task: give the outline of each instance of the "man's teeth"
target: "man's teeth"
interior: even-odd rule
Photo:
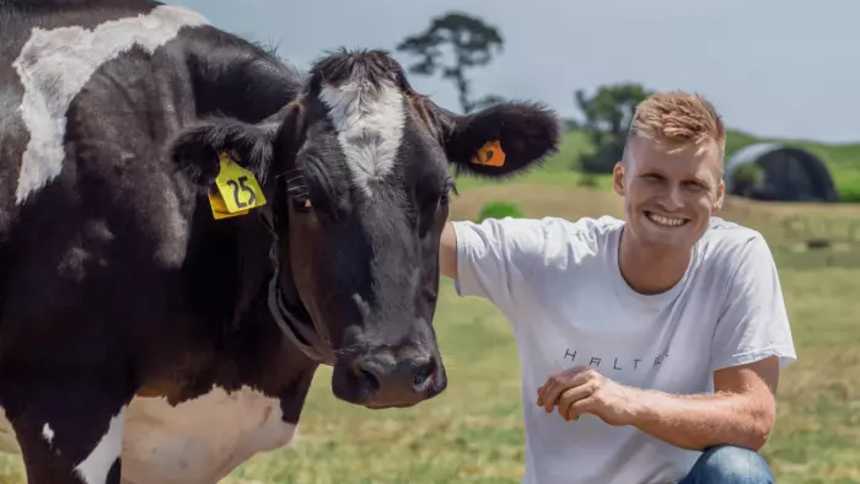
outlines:
[[[679,218],[673,218],[660,215],[652,213],[648,213],[648,218],[658,224],[668,226],[679,226],[683,224],[686,220]]]

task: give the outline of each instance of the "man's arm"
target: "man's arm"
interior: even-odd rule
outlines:
[[[775,421],[775,393],[779,372],[778,357],[771,357],[751,364],[723,369],[714,372],[715,395],[678,396],[659,392],[645,391],[641,402],[642,410],[634,424],[639,429],[676,446],[700,450],[714,445],[729,444],[759,450],[766,442]]]
[[[457,244],[456,233],[451,222],[446,222],[441,235],[439,253],[439,260],[440,270],[442,274],[453,279],[457,278]]]
[[[572,369],[550,377],[538,391],[538,404],[550,412],[557,406],[560,415],[567,420],[573,420],[586,413],[595,415],[612,425],[633,425],[642,431],[678,447],[699,450],[716,445],[734,445],[757,450],[763,446],[773,426],[775,418],[775,393],[778,381],[779,369],[778,358],[774,356],[749,364],[714,371],[715,394],[687,395],[675,395],[652,390],[644,390],[619,384],[590,369]]]

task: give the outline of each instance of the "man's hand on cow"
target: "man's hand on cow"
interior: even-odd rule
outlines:
[[[560,416],[568,421],[575,420],[581,415],[587,413],[597,416],[608,424],[617,426],[633,424],[637,415],[638,402],[636,395],[640,390],[620,384],[601,374],[593,368],[577,367],[551,375],[538,390],[537,405],[542,406],[549,414],[556,406]]]

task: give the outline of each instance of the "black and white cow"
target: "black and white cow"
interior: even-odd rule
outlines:
[[[411,405],[442,392],[447,381],[431,324],[438,288],[437,244],[448,210],[449,162],[488,176],[501,176],[525,167],[554,149],[559,134],[555,116],[539,106],[508,102],[465,117],[445,111],[410,87],[400,66],[383,52],[340,52],[322,59],[303,78],[262,49],[210,26],[196,12],[143,0],[0,0],[0,406],[21,447],[30,483],[98,483],[130,482],[213,483],[254,453],[289,441],[317,365],[333,365],[332,390],[340,399],[374,408]],[[268,203],[244,215],[215,221],[208,198],[225,152],[253,172]]]

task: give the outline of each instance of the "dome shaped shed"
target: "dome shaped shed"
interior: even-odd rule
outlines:
[[[761,143],[748,146],[735,153],[726,163],[726,187],[728,193],[761,200],[788,201],[809,201],[832,202],[838,199],[832,178],[824,162],[808,151],[775,143]]]

